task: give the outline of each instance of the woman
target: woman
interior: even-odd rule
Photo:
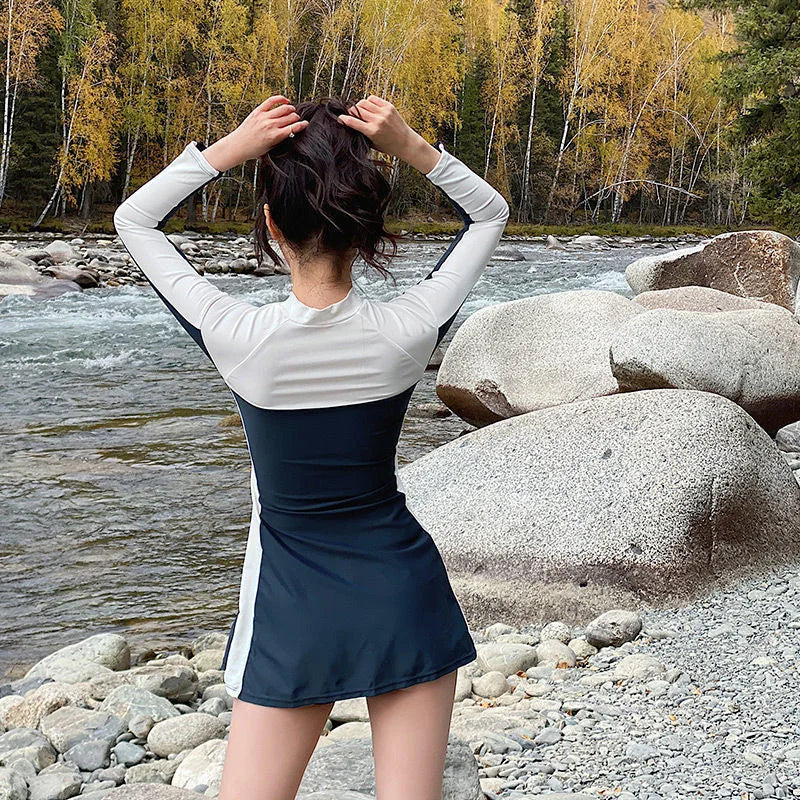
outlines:
[[[474,645],[434,541],[409,511],[397,470],[396,447],[408,401],[434,350],[493,253],[509,215],[504,197],[438,143],[434,147],[408,126],[391,103],[372,94],[351,106],[336,97],[294,105],[278,94],[257,107],[236,130],[205,148],[195,141],[117,209],[113,219],[122,242],[163,301],[214,364],[236,399],[251,460],[252,519],[246,548],[239,600],[221,667],[234,704],[219,800],[292,800],[335,699],[367,697],[372,735],[379,800],[439,800],[457,669],[476,658]],[[225,294],[199,274],[160,230],[182,201],[227,170],[255,157],[261,159],[261,218],[256,226],[256,250],[270,254],[269,235],[279,244],[291,271],[292,288],[285,301],[256,306]],[[390,189],[379,162],[370,158],[371,147],[413,165],[446,194],[463,219],[463,227],[426,278],[386,303],[358,296],[351,282],[351,265],[358,255],[374,266],[391,237],[382,224]]]

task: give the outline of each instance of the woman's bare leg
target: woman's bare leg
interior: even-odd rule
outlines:
[[[367,698],[375,763],[377,800],[441,800],[444,765],[454,699],[457,672],[454,671],[440,678]]]
[[[293,708],[266,707],[242,701],[235,697],[220,791],[218,800],[294,800],[308,762],[333,706],[332,702]]]

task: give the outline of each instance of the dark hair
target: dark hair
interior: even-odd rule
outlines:
[[[367,266],[377,269],[384,277],[390,276],[385,266],[396,254],[398,237],[384,228],[384,214],[390,199],[391,186],[383,170],[392,167],[387,161],[371,157],[372,144],[367,136],[339,122],[337,117],[356,104],[340,96],[327,96],[295,104],[297,114],[310,123],[293,137],[286,138],[259,158],[258,203],[254,232],[256,257],[260,267],[265,253],[278,267],[282,260],[269,244],[270,236],[263,210],[264,203],[268,204],[271,216],[288,243],[302,252],[344,253],[354,247]],[[391,245],[391,253],[386,252],[387,244]],[[353,113],[360,116],[357,106]]]

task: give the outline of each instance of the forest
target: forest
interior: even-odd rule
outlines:
[[[766,223],[793,228],[800,206],[800,57],[797,0],[710,0],[667,3],[656,0],[57,0],[6,0],[0,18],[3,29],[3,125],[0,140],[0,217],[24,219],[34,228],[67,216],[86,221],[102,217],[179,153],[190,138],[209,143],[231,131],[265,97],[282,92],[294,102],[337,93],[354,100],[373,92],[392,101],[412,126],[431,141],[441,137],[450,150],[504,193],[512,207],[512,223],[555,224],[703,225],[734,228]],[[195,212],[205,223],[253,219],[256,162],[248,162],[205,189]],[[393,217],[428,213],[437,201],[412,169],[395,163]]]

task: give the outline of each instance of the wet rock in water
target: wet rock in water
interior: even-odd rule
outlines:
[[[573,248],[586,249],[607,249],[610,247],[603,237],[592,235],[581,235],[574,238],[570,243]]]
[[[567,247],[554,236],[552,235],[548,235],[546,241],[546,249],[553,250],[566,251]]]
[[[589,644],[597,648],[612,646],[617,647],[627,642],[632,641],[639,635],[642,629],[642,620],[638,613],[620,609],[613,609],[602,614],[593,620],[586,626],[585,637]]]
[[[677,390],[655,390],[604,397],[529,413],[471,432],[428,453],[400,470],[410,509],[437,542],[462,605],[475,627],[502,618],[521,625],[536,619],[582,620],[608,609],[634,606],[641,599],[654,602],[703,592],[734,575],[762,570],[800,555],[800,487],[769,436],[737,404],[711,393]]]
[[[313,753],[299,788],[298,797],[314,792],[327,791],[354,791],[373,796],[376,792],[371,738],[366,736],[359,739],[342,740],[328,745],[317,746]],[[447,745],[442,790],[442,800],[484,800],[480,787],[475,760],[467,742],[451,733]]]
[[[634,299],[636,303],[650,310],[663,308],[669,309],[710,313],[750,309],[772,310],[778,313],[791,315],[790,311],[782,306],[747,297],[736,295],[729,292],[702,286],[683,286],[674,288],[648,291],[637,294]]]
[[[492,255],[491,260],[494,261],[525,261],[526,258],[523,252],[518,248],[508,245],[499,244],[496,248]]]
[[[72,281],[77,284],[82,288],[90,288],[97,287],[99,283],[98,275],[95,271],[87,269],[82,269],[76,266],[68,264],[58,264],[44,269],[42,273],[58,279]]]
[[[60,264],[75,260],[77,259],[77,254],[70,244],[62,240],[56,239],[47,244],[44,249],[55,264]]]
[[[458,329],[446,352],[437,376],[436,392],[443,402],[464,420],[478,427],[530,411],[619,392],[619,386],[608,361],[610,343],[620,326],[632,317],[646,313],[642,307],[614,292],[595,290],[578,290],[546,294],[492,305],[475,312]]]
[[[774,433],[783,426],[800,419],[800,325],[791,314],[762,309],[727,311],[711,313],[657,309],[630,319],[618,329],[611,342],[611,370],[621,387],[628,389],[674,388],[699,390],[719,394],[736,402],[750,414],[768,431]]]
[[[56,297],[69,291],[81,291],[80,286],[72,281],[62,280],[43,276],[37,270],[20,260],[0,251],[0,297],[12,295],[23,295],[41,299]]]
[[[790,238],[774,231],[761,230],[722,234],[700,245],[639,259],[628,266],[625,277],[635,293],[686,286],[703,286],[776,304],[795,312],[795,289],[800,278],[800,245]]]

